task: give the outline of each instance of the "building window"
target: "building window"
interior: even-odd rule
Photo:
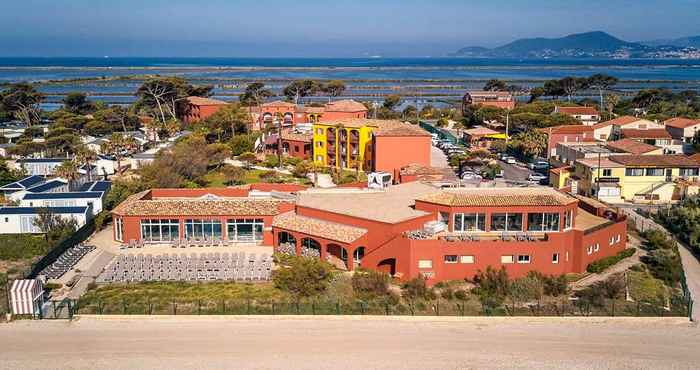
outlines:
[[[522,214],[518,213],[495,213],[491,215],[491,231],[522,231]]]
[[[698,168],[681,168],[680,171],[680,176],[699,176],[700,174],[700,169]]]
[[[510,264],[514,263],[514,256],[512,255],[502,255],[501,258],[501,263],[504,264]]]
[[[318,135],[322,135],[323,133],[323,129],[321,128],[317,128],[316,132],[317,132]]]
[[[220,220],[194,219],[187,219],[185,222],[185,234],[187,239],[205,239],[209,240],[218,239],[222,239],[222,224]]]
[[[647,168],[646,171],[646,176],[663,176],[664,174],[664,169],[662,168]]]
[[[587,254],[590,255],[593,253],[593,247],[591,246],[590,245],[587,249]]]
[[[569,210],[564,213],[565,218],[564,229],[567,230],[572,228],[573,218],[573,210]]]
[[[598,252],[600,247],[599,243],[596,243],[595,247],[594,248],[594,252]]]
[[[644,176],[644,169],[642,168],[627,168],[625,171],[625,175],[628,176]]]
[[[552,255],[552,263],[554,264],[558,264],[559,260],[559,255],[560,254],[556,253]]]
[[[448,264],[453,264],[458,262],[458,258],[457,255],[445,255],[444,258],[444,262]]]
[[[531,260],[530,255],[518,255],[518,263],[521,264],[529,264]]]
[[[319,156],[321,155],[317,156],[316,158],[318,162],[322,162],[323,160],[323,156]]]
[[[6,223],[9,222],[9,218],[8,217],[4,217],[6,218],[4,219]]]
[[[170,241],[179,239],[179,221],[176,219],[141,219],[141,235],[143,241],[157,242],[164,241]]]
[[[263,240],[263,232],[264,224],[263,219],[227,219],[227,236],[228,240],[243,242],[257,242]]]
[[[122,218],[115,218],[114,225],[115,223],[115,239],[118,241],[123,241],[123,222]]]
[[[467,264],[473,264],[475,260],[473,255],[462,255],[464,256],[460,256],[460,263]]]
[[[454,218],[453,231],[457,232],[472,231],[485,231],[485,214],[481,213],[469,213],[465,214],[461,213],[455,213]]]
[[[620,234],[618,234],[616,238],[616,242],[618,242],[619,243],[621,239]]]
[[[603,169],[602,172],[603,177],[611,177],[612,175],[612,169]]]
[[[418,263],[418,268],[432,268],[432,260],[419,260]]]
[[[560,217],[559,213],[528,213],[528,231],[559,231],[559,225]]]
[[[317,141],[316,144],[317,147],[322,148],[323,146],[323,142],[321,141]]]

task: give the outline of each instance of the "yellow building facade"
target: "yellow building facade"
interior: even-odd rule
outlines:
[[[572,179],[576,179],[578,193],[613,203],[625,201],[632,202],[669,202],[680,199],[678,180],[694,182],[698,180],[700,164],[693,161],[682,155],[658,155],[645,156],[619,155],[599,160],[595,159],[583,159],[576,162]]]
[[[378,126],[363,123],[365,120],[348,120],[339,122],[314,122],[313,127],[313,160],[317,166],[339,168],[337,169],[366,171],[372,169],[372,133]]]

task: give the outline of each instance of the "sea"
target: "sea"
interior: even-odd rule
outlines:
[[[295,79],[344,80],[348,88],[343,97],[359,99],[379,99],[388,94],[398,94],[424,101],[438,101],[458,98],[467,90],[480,88],[486,80],[495,78],[526,87],[541,85],[545,80],[573,76],[583,77],[601,73],[617,77],[621,81],[614,89],[623,96],[633,94],[640,89],[658,87],[674,90],[700,90],[700,60],[640,59],[500,59],[454,58],[178,58],[128,58],[114,57],[92,58],[0,58],[0,84],[24,81],[36,83],[38,89],[47,95],[47,108],[58,103],[68,92],[81,91],[89,94],[91,98],[113,104],[128,104],[134,101],[134,93],[143,79],[149,76],[180,76],[196,84],[214,85],[214,97],[231,100],[251,81],[261,81],[278,94],[286,84]],[[307,100],[325,99],[319,96]]]

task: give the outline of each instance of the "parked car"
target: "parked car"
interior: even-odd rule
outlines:
[[[509,164],[516,164],[517,162],[515,158],[511,156],[510,156],[506,158],[505,162]]]
[[[528,181],[533,182],[541,183],[547,180],[547,176],[537,173],[533,173],[528,176]]]
[[[548,162],[544,161],[537,161],[528,164],[529,168],[535,170],[548,170],[550,166]]]
[[[462,173],[462,180],[481,180],[482,178],[482,176],[472,171],[466,171]]]

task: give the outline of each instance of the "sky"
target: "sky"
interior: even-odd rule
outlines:
[[[378,55],[387,56],[443,56],[465,46],[498,46],[523,37],[558,37],[573,33],[601,30],[628,41],[638,41],[700,35],[700,0],[465,0],[295,0],[188,0],[0,0],[0,56],[55,56],[196,57],[362,57]]]

